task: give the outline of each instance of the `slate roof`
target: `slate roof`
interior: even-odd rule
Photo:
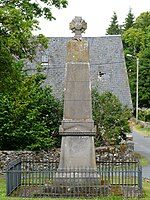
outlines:
[[[97,86],[99,92],[110,91],[117,95],[122,103],[132,109],[132,104],[130,91],[127,73],[125,62],[123,49],[122,40],[120,35],[114,35],[116,36],[93,37],[82,38],[87,40],[89,44],[89,48],[91,77],[91,81],[92,87]],[[66,37],[50,37],[49,40],[49,45],[48,49],[44,50],[43,52],[37,51],[37,55],[34,62],[30,63],[27,63],[27,68],[29,69],[29,73],[35,73],[35,65],[42,62],[42,56],[47,56],[48,62],[44,65],[45,69],[43,73],[47,75],[47,78],[45,82],[46,85],[52,85],[54,93],[57,97],[61,97],[63,93],[64,85],[65,68],[66,58],[66,43],[72,38]]]

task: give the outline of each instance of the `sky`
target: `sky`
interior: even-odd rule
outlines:
[[[118,23],[121,24],[125,21],[125,17],[126,18],[130,8],[132,9],[132,13],[134,14],[135,18],[139,16],[142,12],[150,11],[150,0],[102,0],[104,1],[98,0],[68,0],[68,4],[67,8],[60,9],[52,8],[53,17],[54,15],[56,19],[57,20],[49,21],[42,18],[40,20],[40,26],[41,30],[36,33],[41,33],[45,35],[47,37],[72,37],[73,35],[69,29],[69,24],[75,17],[76,16],[81,16],[87,23],[87,29],[84,35],[82,36],[89,37],[104,36],[106,32],[106,30],[110,24],[111,18],[113,16],[113,12],[115,11],[117,15],[118,19]]]

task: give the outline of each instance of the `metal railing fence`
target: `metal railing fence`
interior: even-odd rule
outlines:
[[[45,197],[95,197],[102,196],[117,195],[128,198],[142,197],[142,169],[140,164],[138,161],[120,162],[111,162],[97,161],[97,169],[86,168],[70,169],[72,168],[62,169],[58,167],[59,163],[51,161],[43,161],[23,160],[19,159],[14,161],[10,162],[7,168],[7,196],[28,197],[36,197],[40,198]]]
[[[16,159],[18,160],[15,160],[9,163],[7,167],[6,186],[6,194],[9,195],[16,189],[20,186],[21,186],[22,182],[21,183],[22,178],[21,167],[21,159]]]

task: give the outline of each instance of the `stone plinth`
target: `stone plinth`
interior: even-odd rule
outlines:
[[[95,154],[94,142],[94,138],[91,136],[63,136],[62,139],[61,153],[61,157],[59,165],[60,170],[61,169],[66,168],[64,169],[69,169],[73,168],[74,169],[79,168],[83,169],[88,168],[96,169]]]

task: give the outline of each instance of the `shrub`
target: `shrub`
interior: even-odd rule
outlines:
[[[131,116],[130,111],[127,107],[122,105],[117,97],[110,92],[106,92],[101,94],[98,93],[96,89],[92,89],[92,101],[93,117],[97,130],[95,140],[95,145],[98,146],[102,145],[119,144],[121,143],[121,141],[126,139],[126,133],[130,132],[129,124],[128,121]]]
[[[23,149],[31,150],[35,150],[52,148],[60,145],[60,138],[58,133],[59,123],[62,118],[62,105],[61,101],[57,99],[53,96],[52,91],[50,87],[43,88],[40,86],[43,78],[37,74],[25,78],[21,83],[20,87],[18,89],[16,94],[15,91],[13,95],[0,93],[0,149],[13,150],[25,150]]]
[[[139,119],[146,122],[150,122],[150,109],[146,108],[142,108],[140,109],[139,110]]]

